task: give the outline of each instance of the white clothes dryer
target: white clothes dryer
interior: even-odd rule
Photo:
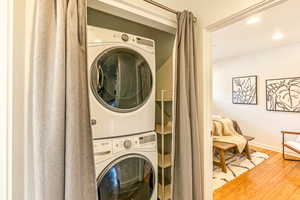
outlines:
[[[94,140],[94,153],[97,183],[98,200],[157,200],[158,169],[157,141],[156,132],[151,132],[149,133],[125,137],[121,137],[110,139],[98,139]]]
[[[155,42],[149,39],[97,27],[88,26],[88,65],[89,77],[90,99],[91,121],[94,138],[108,138],[128,135],[153,131],[155,126]]]

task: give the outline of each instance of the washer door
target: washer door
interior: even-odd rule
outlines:
[[[136,155],[132,155],[118,159],[110,164],[103,172],[99,177],[97,181],[98,191],[98,200],[150,200],[154,191],[155,183],[155,171],[152,165],[149,160],[142,156]]]
[[[122,47],[115,47],[105,51],[98,56],[94,61],[91,68],[91,88],[94,95],[100,103],[109,109],[118,112],[130,112],[139,108],[146,102],[151,93],[153,83],[151,70],[149,65],[145,58],[137,52],[131,49]]]

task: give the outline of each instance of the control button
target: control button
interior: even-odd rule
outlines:
[[[124,143],[125,150],[126,149],[130,149],[132,145],[132,142],[130,140],[126,140]]]
[[[122,40],[126,42],[129,40],[129,36],[126,34],[122,34],[121,37]]]

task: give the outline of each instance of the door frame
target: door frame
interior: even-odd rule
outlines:
[[[213,99],[212,95],[213,85],[213,73],[212,69],[213,65],[212,58],[212,33],[223,28],[242,20],[246,19],[248,17],[261,12],[268,9],[282,4],[289,0],[264,0],[247,8],[237,12],[216,22],[209,25],[202,29],[202,36],[203,42],[202,46],[203,52],[203,58],[202,63],[203,69],[201,77],[203,82],[202,93],[202,103],[203,125],[204,136],[203,140],[204,150],[204,164],[203,168],[204,184],[204,199],[208,200],[212,200],[213,198],[212,173],[213,169],[212,154],[212,139],[211,135],[212,125],[212,105]]]
[[[0,111],[0,178],[0,199],[12,200],[12,159],[13,155],[12,142],[12,82],[12,37],[13,1],[0,1],[0,43],[2,44],[0,47],[0,90],[3,95],[1,98]]]

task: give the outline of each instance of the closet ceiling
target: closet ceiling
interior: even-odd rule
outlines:
[[[300,6],[300,0],[290,0],[280,5],[267,10],[252,17],[260,18],[260,22],[251,24],[247,24],[248,19],[236,23],[213,33],[213,58],[215,62],[231,57],[240,56],[270,48],[274,48],[295,43],[300,42],[300,26],[299,24],[300,14],[299,10]],[[285,36],[281,39],[277,40],[272,39],[273,34],[279,32]]]

